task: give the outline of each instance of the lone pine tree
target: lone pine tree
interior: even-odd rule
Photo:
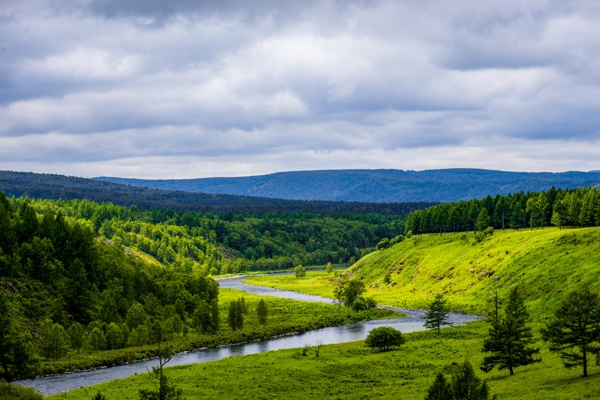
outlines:
[[[493,353],[484,358],[481,368],[484,372],[488,372],[497,366],[500,370],[505,369],[510,370],[510,375],[514,375],[514,368],[542,361],[534,356],[539,353],[539,349],[530,347],[534,342],[532,330],[529,324],[529,315],[518,288],[514,288],[510,293],[508,302],[502,314],[499,310],[499,301],[496,293],[494,311],[490,319],[491,328],[489,332],[489,337],[484,340],[483,352]]]
[[[429,308],[425,317],[425,321],[424,326],[428,329],[437,329],[437,333],[440,334],[440,329],[442,325],[451,325],[452,323],[448,321],[448,317],[449,311],[447,307],[446,300],[443,294],[437,294],[434,299]]]
[[[549,350],[560,353],[564,366],[569,368],[581,365],[583,369],[583,378],[588,376],[587,367],[590,353],[600,357],[600,296],[585,288],[570,293],[559,305],[552,320],[547,323],[545,328],[541,331],[543,340],[549,343]]]

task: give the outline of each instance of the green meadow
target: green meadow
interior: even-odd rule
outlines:
[[[406,334],[406,342],[399,350],[380,353],[371,351],[361,342],[321,346],[318,358],[315,347],[310,348],[305,357],[300,348],[231,358],[213,362],[168,368],[165,371],[174,384],[180,388],[187,399],[368,399],[372,398],[393,399],[423,399],[437,372],[450,374],[455,364],[468,360],[476,367],[482,361],[481,346],[487,330],[487,323],[479,322],[463,326],[444,329],[441,337],[431,331]],[[493,394],[498,394],[500,399],[592,399],[600,397],[600,367],[592,367],[590,378],[580,378],[581,370],[564,370],[556,354],[550,354],[542,344],[542,363],[516,369],[515,375],[511,377],[504,371],[485,374],[477,370],[478,375],[486,379]],[[147,373],[48,397],[54,399],[88,400],[99,391],[109,399],[137,399],[139,389],[152,387],[153,382]]]

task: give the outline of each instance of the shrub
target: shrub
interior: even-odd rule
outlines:
[[[306,272],[305,268],[301,265],[299,265],[294,269],[295,275],[298,278],[304,277],[306,276]]]
[[[387,351],[392,350],[398,347],[404,343],[404,339],[400,331],[388,326],[376,328],[370,332],[365,340],[366,347],[375,348],[380,351]]]
[[[358,311],[371,309],[376,308],[377,304],[374,298],[373,297],[369,297],[365,298],[361,296],[360,296],[352,303],[351,307],[354,311]]]
[[[376,248],[377,250],[381,250],[389,248],[391,245],[390,241],[388,238],[384,238],[377,244]]]
[[[8,383],[0,383],[0,399],[23,400],[43,400],[43,395],[32,388],[24,387]]]

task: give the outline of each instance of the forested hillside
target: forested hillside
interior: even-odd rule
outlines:
[[[563,189],[590,186],[600,185],[600,173],[594,172],[533,173],[527,172],[513,172],[473,169],[442,169],[419,171],[387,170],[340,170],[284,172],[258,176],[226,178],[209,178],[178,180],[151,180],[103,177],[98,180],[159,189],[221,194],[229,194],[288,199],[376,202],[416,202],[427,201],[444,202],[464,200],[519,192],[548,191],[552,186]]]
[[[302,213],[289,213],[257,215],[246,213],[217,212],[205,213],[159,210],[145,211],[137,207],[123,207],[108,203],[100,204],[85,200],[31,200],[20,198],[13,200],[16,209],[26,202],[41,215],[47,212],[61,212],[67,217],[88,225],[93,232],[119,246],[123,245],[151,255],[161,262],[186,272],[197,272],[204,276],[255,270],[277,270],[291,268],[299,264],[308,265],[322,265],[328,263],[352,263],[373,249],[382,238],[397,236],[403,232],[404,219],[397,216],[372,214],[323,215]]]
[[[293,302],[285,299],[269,300],[269,324],[249,316],[244,326],[244,314],[257,307],[257,296],[247,295],[248,303],[233,289],[221,289],[213,278],[207,276],[244,265],[245,259],[235,259],[234,251],[216,243],[218,231],[227,237],[227,223],[220,224],[217,215],[183,214],[172,211],[145,212],[135,207],[129,208],[83,201],[65,201],[9,199],[0,191],[0,380],[10,381],[35,375],[118,364],[157,355],[157,344],[163,343],[173,352],[250,340],[389,315],[387,310],[351,311],[341,310],[331,305]],[[325,219],[297,218],[293,223],[326,232],[330,229]],[[262,224],[276,232],[274,221],[251,218],[251,224]],[[354,221],[344,220],[334,233],[351,226]],[[232,232],[242,232],[237,225],[231,225]],[[320,239],[333,237],[329,231]],[[281,236],[281,245],[290,238]],[[207,231],[209,239],[200,236]]]
[[[429,201],[408,203],[371,203],[319,201],[297,201],[257,197],[218,194],[192,193],[180,191],[151,189],[124,185],[81,178],[49,174],[41,174],[6,171],[0,171],[0,190],[8,196],[25,197],[43,199],[84,199],[101,203],[108,202],[123,206],[136,206],[144,210],[159,209],[171,209],[180,211],[213,212],[227,212],[261,214],[272,213],[312,213],[332,215],[343,214],[390,214],[404,216],[410,212],[435,204]]]
[[[566,190],[552,188],[545,192],[517,193],[504,196],[488,197],[481,199],[442,204],[411,213],[407,219],[406,231],[414,234],[438,232],[482,231],[489,227],[500,229],[510,228],[514,229],[535,228],[553,225],[559,227],[588,227],[600,225],[600,190],[595,188],[583,188]]]
[[[214,329],[218,320],[218,285],[213,279],[150,263],[96,239],[93,230],[84,222],[68,222],[61,212],[46,211],[40,219],[27,201],[22,201],[16,208],[0,191],[0,379],[12,380],[33,375],[37,372],[38,357],[51,360],[63,357],[69,349],[104,350],[156,343],[183,332],[190,317],[196,313],[206,313],[208,317],[202,327],[207,330]]]

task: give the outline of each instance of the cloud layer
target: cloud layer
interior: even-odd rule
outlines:
[[[92,0],[48,2],[41,0],[4,1],[0,7],[0,168],[84,176],[110,175],[162,178],[249,175],[286,170],[344,168],[390,168],[413,169],[467,167],[536,171],[590,170],[599,168],[600,126],[600,7],[597,1],[558,2],[531,0],[496,2],[486,1],[422,2],[400,1],[234,1]]]

